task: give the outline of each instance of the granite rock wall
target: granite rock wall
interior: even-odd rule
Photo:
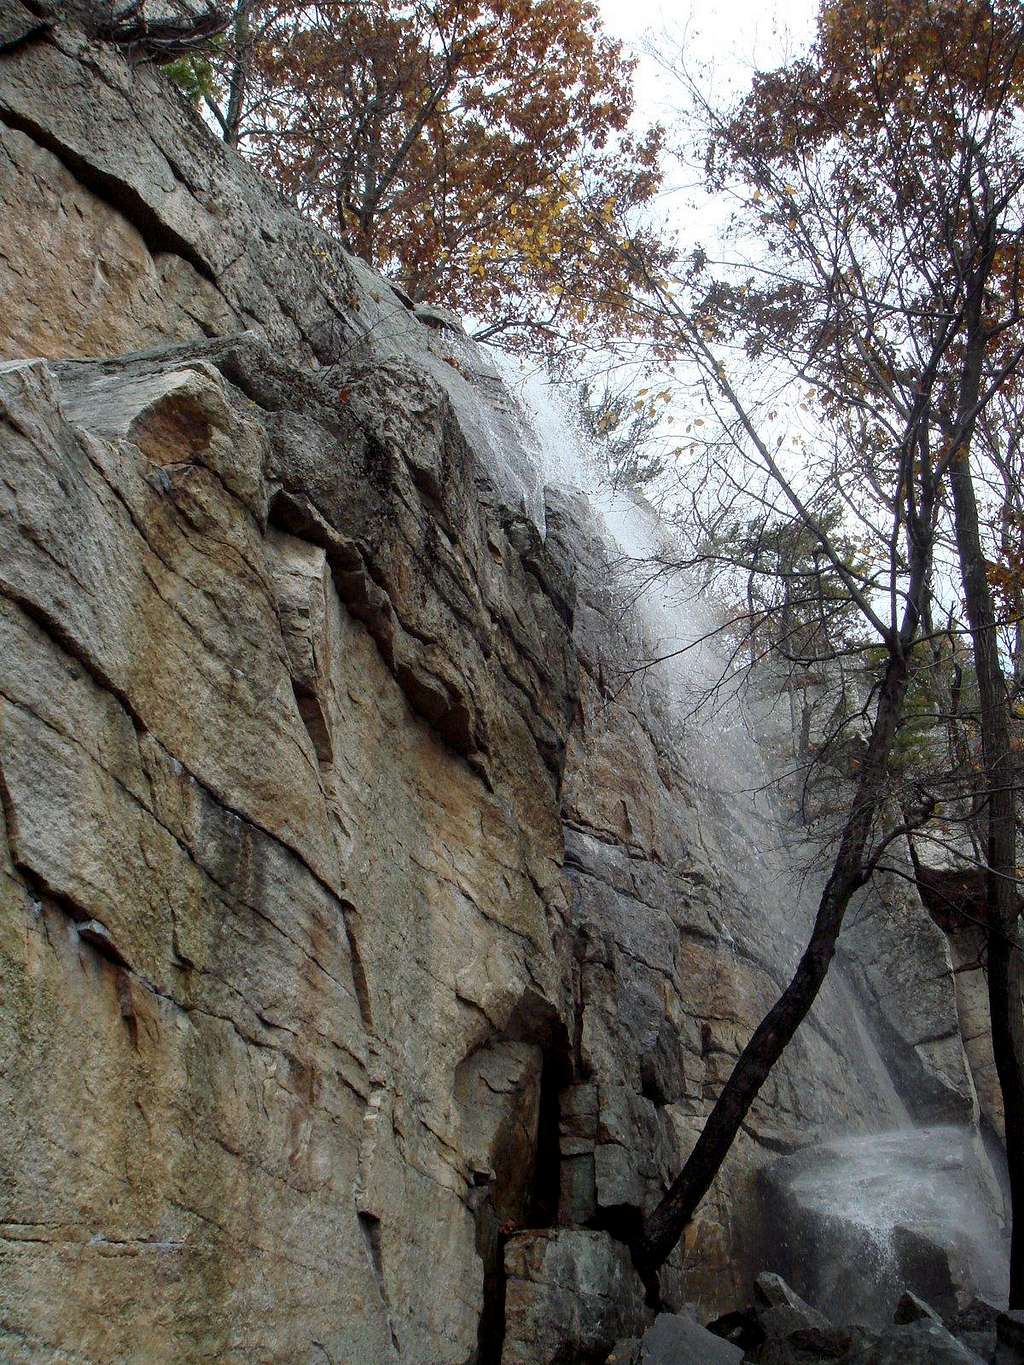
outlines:
[[[0,49],[0,798],[0,1352],[13,1361],[410,1361],[423,1365],[599,1359],[649,1319],[622,1240],[686,1153],[737,1051],[782,979],[775,930],[737,868],[746,858],[725,804],[698,783],[667,699],[652,682],[611,690],[606,679],[636,649],[643,623],[620,612],[603,530],[582,498],[561,488],[514,493],[532,478],[513,403],[490,366],[440,314],[420,319],[391,287],[301,218],[211,135],[166,81],[12,0]],[[877,1125],[887,1106],[849,990],[837,980],[764,1091],[713,1193],[664,1276],[665,1298],[717,1312],[743,1300],[763,1243],[755,1171],[823,1129]],[[907,1013],[914,979],[929,980],[943,1022],[953,1008],[950,953],[936,930],[907,964]],[[973,1090],[955,1026],[929,1063],[970,1110]]]

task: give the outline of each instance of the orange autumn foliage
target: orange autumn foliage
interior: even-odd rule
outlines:
[[[634,63],[601,28],[596,5],[585,0],[367,0],[357,3],[250,5],[245,32],[259,34],[247,52],[246,84],[251,110],[240,132],[242,146],[303,210],[339,234],[351,250],[400,282],[415,299],[444,304],[479,320],[478,333],[515,347],[556,353],[568,346],[602,344],[628,328],[630,273],[621,255],[598,248],[609,219],[628,226],[632,244],[653,269],[669,258],[666,244],[638,222],[660,188],[661,129],[632,129]]]

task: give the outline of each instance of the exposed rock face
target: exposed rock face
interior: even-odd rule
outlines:
[[[18,1330],[55,1349],[89,1347],[96,1359],[174,1356],[166,1331],[201,1305],[210,1352],[290,1358],[294,1333],[340,1357],[387,1360],[395,1343],[411,1358],[464,1360],[473,1351],[483,1298],[474,1203],[488,1192],[507,1215],[523,1219],[530,1200],[544,1049],[555,1044],[562,1010],[555,946],[564,905],[553,770],[568,714],[570,651],[545,644],[565,626],[498,526],[466,494],[467,454],[437,392],[433,452],[451,458],[437,510],[462,527],[457,546],[421,507],[414,431],[400,430],[387,447],[303,416],[305,469],[290,468],[286,495],[274,475],[287,447],[208,363],[179,355],[117,369],[14,361],[2,370],[5,454],[2,764],[6,842],[7,1057],[19,1115],[2,1129],[6,1171],[19,1173],[8,1225],[6,1282]],[[346,470],[363,478],[370,459],[389,536],[340,487]],[[149,1320],[130,1309],[142,1278],[167,1285]],[[420,1269],[442,1246],[453,1292],[442,1295]],[[429,527],[433,580],[412,568]],[[277,1319],[266,1303],[280,1288],[292,1306]],[[459,640],[467,619],[476,627],[475,650]]]
[[[994,1359],[996,1365],[1017,1365],[1024,1360],[1024,1314],[1019,1311],[1011,1311],[1000,1315],[997,1321],[997,1347]]]
[[[847,1358],[851,1365],[983,1365],[982,1358],[948,1333],[940,1323],[927,1319],[920,1319],[912,1323],[891,1327],[879,1341],[851,1353]]]
[[[923,1123],[951,1122],[973,1124],[979,1115],[978,1090],[982,1076],[976,1064],[976,1052],[966,1053],[959,1012],[959,963],[952,960],[950,946],[939,928],[921,913],[920,899],[908,883],[892,875],[882,875],[854,908],[841,942],[841,961],[867,1007],[872,1030],[886,1057],[909,1115]],[[936,965],[934,976],[923,976],[920,964],[926,957]],[[908,953],[907,942],[915,943],[915,951]]]
[[[923,901],[931,916],[949,938],[956,982],[955,996],[959,1020],[959,1028],[974,1077],[980,1110],[993,1132],[1002,1137],[1005,1131],[1002,1097],[996,1070],[988,1012],[986,903],[983,872],[972,866],[965,869],[953,856],[946,859],[950,866],[932,867],[919,864],[915,870]]]
[[[560,517],[549,521],[549,544],[563,522],[591,528],[577,538],[576,638],[582,667],[579,718],[571,733],[564,793],[567,868],[572,881],[578,1083],[566,1089],[562,1099],[563,1219],[629,1229],[684,1160],[749,1033],[785,983],[804,929],[806,906],[786,908],[789,884],[774,885],[779,872],[767,854],[778,833],[746,824],[757,812],[722,797],[700,771],[708,753],[727,740],[712,733],[703,746],[678,731],[669,700],[653,677],[615,693],[603,682],[636,659],[658,654],[613,589],[612,553],[580,505],[571,510],[559,494]],[[755,1171],[805,1141],[810,1130],[893,1125],[903,1116],[843,980],[836,975],[826,983],[820,1004],[761,1093],[727,1161],[725,1176],[710,1193],[662,1281],[667,1302],[696,1301],[708,1317],[740,1298],[751,1273],[774,1257],[777,1229],[762,1246],[750,1235],[740,1247],[732,1228],[758,1226]],[[930,1064],[952,1117],[971,1112],[974,1089],[955,1027],[952,976],[945,940],[918,908],[920,947],[901,966],[908,981],[928,963],[929,995],[911,1017],[906,996],[890,1008],[905,1033],[952,1032],[957,1046]],[[884,919],[889,905],[865,902],[859,916]],[[750,867],[751,838],[763,849],[761,867]],[[724,785],[743,786],[745,776],[725,773]],[[876,973],[875,957],[864,958],[864,974]]]
[[[691,751],[653,681],[609,689],[609,672],[636,655],[638,623],[619,611],[601,529],[580,497],[549,488],[542,535],[502,473],[527,463],[513,406],[492,369],[440,313],[418,319],[387,284],[298,217],[207,133],[155,70],[135,70],[65,26],[39,27],[24,6],[0,59],[1,298],[0,441],[0,1057],[0,1353],[22,1360],[414,1361],[421,1365],[603,1359],[621,1337],[639,1337],[651,1320],[621,1240],[685,1156],[736,1054],[786,973],[777,929],[740,873],[753,856],[722,799],[695,778]],[[848,990],[837,979],[762,1094],[720,1180],[663,1279],[667,1301],[697,1300],[708,1316],[741,1301],[764,1244],[755,1172],[823,1127],[877,1125],[888,1104]],[[894,1023],[921,1049],[936,1029],[909,1018],[915,981],[931,981],[942,1020],[953,1010],[948,949],[940,932],[921,934]],[[960,1113],[975,1101],[955,1026],[928,1064]],[[546,495],[524,478],[533,511]]]

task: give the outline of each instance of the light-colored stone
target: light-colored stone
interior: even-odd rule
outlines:
[[[519,558],[464,487],[470,464],[427,493],[390,445],[399,534],[426,534],[424,498],[457,499],[465,536],[448,561],[472,627],[414,636],[390,654],[344,604],[359,601],[361,504],[331,503],[334,540],[318,544],[276,524],[267,481],[286,459],[253,406],[202,358],[170,357],[54,370],[43,361],[9,362],[0,372],[0,400],[8,423],[0,504],[0,654],[0,768],[5,822],[4,977],[9,996],[4,1106],[19,1119],[0,1126],[8,1184],[3,1251],[7,1329],[35,1354],[78,1352],[83,1359],[288,1358],[323,1347],[333,1358],[465,1360],[476,1345],[495,1219],[527,1219],[535,1192],[543,1055],[559,1041],[559,975],[548,922],[560,909],[558,817],[552,763],[560,712],[523,704],[501,664],[559,613],[537,592],[513,613],[517,643],[501,644]],[[424,717],[415,671],[473,699],[481,724],[486,779]],[[380,597],[395,621],[443,620],[454,579],[405,576],[392,553]],[[479,582],[459,561],[466,546],[500,544],[505,576]],[[535,648],[533,686],[566,689],[567,643],[550,675]],[[295,506],[319,476],[307,450],[290,477]],[[421,1270],[427,1259],[450,1288],[443,1295]],[[443,419],[421,443],[451,441]]]

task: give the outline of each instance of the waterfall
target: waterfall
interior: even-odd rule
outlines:
[[[792,753],[791,718],[780,687],[767,667],[756,687],[716,629],[716,607],[684,573],[657,570],[672,558],[672,537],[653,507],[635,492],[611,487],[599,452],[588,443],[574,414],[574,396],[504,356],[496,368],[519,405],[502,402],[496,422],[491,385],[488,424],[495,456],[488,471],[503,500],[518,506],[544,530],[544,486],[557,483],[583,492],[604,523],[621,606],[636,632],[637,663],[669,703],[695,791],[698,823],[715,865],[760,917],[758,937],[778,981],[787,981],[808,935],[826,875],[828,852],[820,830],[808,829],[786,805],[778,782]],[[828,1031],[845,1062],[851,1090],[870,1098],[856,1132],[840,1121],[807,1134],[811,1146],[784,1161],[767,1197],[783,1215],[774,1264],[820,1307],[846,1301],[863,1320],[885,1321],[901,1286],[910,1283],[955,1310],[953,1279],[1005,1302],[1006,1282],[999,1192],[976,1129],[972,1125],[914,1124],[900,1088],[900,1069],[888,1052],[839,958],[804,1028]],[[728,924],[722,937],[737,949]]]

